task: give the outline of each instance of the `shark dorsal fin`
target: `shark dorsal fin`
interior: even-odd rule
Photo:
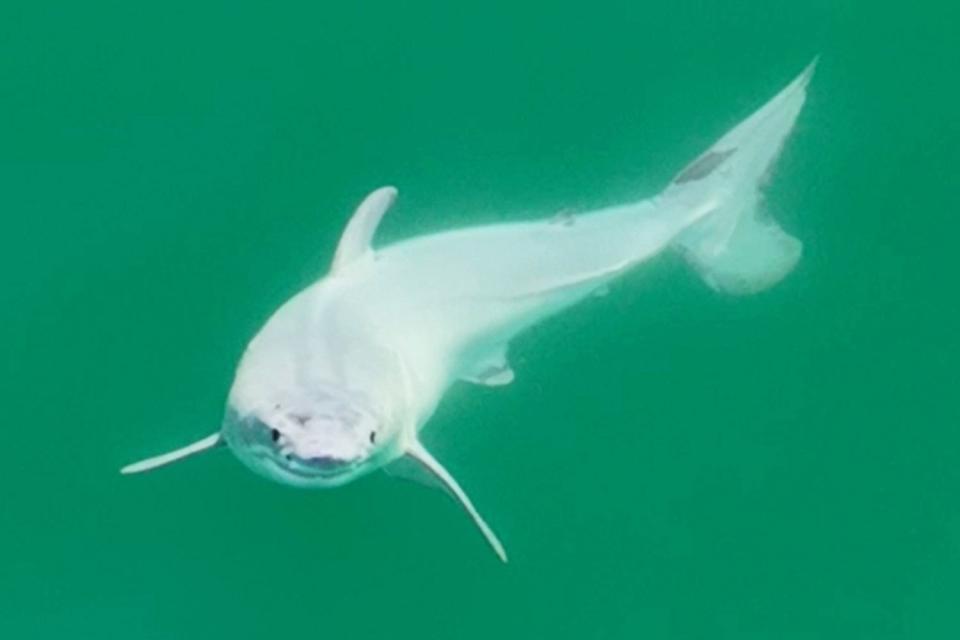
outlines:
[[[140,461],[126,466],[121,469],[121,473],[125,475],[149,471],[172,463],[224,444],[221,434],[217,432],[201,440],[176,450]]]
[[[376,230],[380,222],[397,197],[397,191],[395,187],[387,186],[378,189],[369,194],[357,208],[347,225],[338,244],[332,266],[332,272],[335,273],[371,252],[371,243]]]
[[[441,465],[419,441],[415,441],[407,450],[407,456],[418,463],[436,479],[461,505],[472,519],[494,551],[505,564],[508,560],[505,549],[495,534],[476,509],[467,495],[452,475]]]

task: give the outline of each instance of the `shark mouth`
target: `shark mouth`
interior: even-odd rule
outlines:
[[[324,456],[308,458],[302,458],[290,452],[281,453],[281,457],[268,456],[279,468],[285,472],[304,479],[321,479],[332,480],[348,475],[358,467],[361,462],[357,459],[346,460],[330,456]]]

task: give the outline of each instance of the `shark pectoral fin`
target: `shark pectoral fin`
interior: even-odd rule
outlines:
[[[430,473],[461,505],[471,517],[497,555],[505,564],[508,560],[507,555],[503,546],[495,534],[478,512],[470,499],[451,474],[431,455],[421,443],[416,441],[407,449],[407,456],[418,463],[424,469]]]
[[[409,455],[405,455],[391,462],[383,468],[385,473],[391,477],[415,483],[428,488],[440,490],[453,497],[452,492],[430,471],[423,466],[420,462]]]
[[[221,434],[217,432],[199,441],[174,451],[146,459],[126,466],[121,469],[122,474],[127,475],[149,471],[172,463],[196,454],[224,444]]]
[[[332,272],[336,272],[368,254],[371,250],[370,246],[377,227],[385,214],[395,201],[397,194],[396,188],[388,186],[376,190],[371,193],[361,202],[348,223],[341,237],[337,247],[332,267]]]

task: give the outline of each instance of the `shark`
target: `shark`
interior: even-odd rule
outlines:
[[[510,341],[537,324],[606,289],[611,282],[667,250],[678,252],[713,290],[734,296],[756,293],[771,287],[792,271],[802,254],[802,243],[779,226],[763,204],[763,189],[803,106],[816,60],[789,84],[680,171],[660,193],[648,199],[576,214],[564,213],[543,219],[482,225],[424,235],[374,248],[376,229],[397,198],[395,187],[374,190],[359,204],[343,231],[327,274],[283,304],[252,339],[239,360],[220,429],[191,445],[123,467],[123,475],[148,471],[218,447],[228,447],[250,470],[283,484],[305,488],[339,487],[381,468],[443,487],[464,509],[500,559],[508,561],[504,546],[450,471],[424,445],[420,434],[446,393],[458,380],[489,387],[509,385],[516,376],[509,359]]]

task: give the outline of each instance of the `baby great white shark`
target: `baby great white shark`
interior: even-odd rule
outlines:
[[[375,251],[371,244],[376,228],[398,193],[390,186],[374,191],[359,205],[338,243],[330,273],[283,305],[250,343],[238,367],[220,431],[182,449],[125,467],[123,474],[146,471],[226,443],[248,468],[276,481],[302,487],[336,487],[381,467],[418,469],[446,488],[460,502],[502,560],[507,561],[504,548],[452,475],[425,449],[418,436],[452,382],[462,380],[489,386],[507,385],[515,378],[507,358],[508,343],[520,332],[593,294],[619,276],[667,248],[677,249],[714,290],[736,294],[754,293],[775,284],[790,272],[801,255],[801,242],[787,234],[761,210],[761,188],[802,107],[815,62],[781,92],[681,171],[662,193],[652,199],[576,215],[468,228],[415,238]]]

